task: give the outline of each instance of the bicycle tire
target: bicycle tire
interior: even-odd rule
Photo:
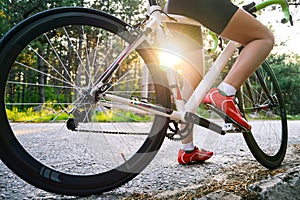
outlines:
[[[112,101],[105,104],[100,101],[96,104],[89,94],[89,89],[106,69],[100,67],[109,65],[116,57],[125,44],[129,45],[136,37],[127,29],[130,25],[108,14],[96,10],[84,8],[58,8],[34,15],[19,24],[2,38],[0,45],[0,63],[1,69],[0,78],[1,88],[0,119],[2,127],[0,135],[0,155],[3,162],[17,175],[32,185],[47,191],[67,195],[75,195],[84,196],[109,191],[126,183],[139,174],[152,160],[163,142],[169,122],[167,118],[158,116],[139,115],[130,111],[126,113],[120,113],[119,108],[111,107]],[[165,85],[166,80],[161,72],[151,51],[144,48],[131,53],[128,57],[132,60],[125,60],[123,65],[118,68],[116,73],[111,75],[107,82],[111,81],[109,89],[104,91],[133,98],[137,98],[141,94],[140,89],[146,85],[138,81],[146,79],[140,77],[141,65],[132,61],[146,63],[151,81],[146,83],[152,90],[142,90],[152,96],[145,100],[167,107],[171,106],[169,91]],[[38,115],[16,121],[11,118],[15,108],[18,114],[31,112]],[[108,122],[101,124],[99,113],[107,114]],[[145,135],[141,134],[141,130],[136,130],[136,126],[145,129]],[[37,121],[45,118],[44,113],[52,118],[45,121]],[[104,129],[108,124],[115,129],[106,131]],[[139,123],[137,117],[141,117],[147,122]],[[57,156],[62,150],[66,156],[61,157]],[[134,74],[129,68],[129,63],[132,69],[136,70]],[[25,91],[31,95],[21,96]],[[95,61],[97,56],[104,59]],[[66,119],[58,119],[67,114]],[[127,77],[126,84],[121,80]],[[42,101],[36,100],[41,97],[45,97]],[[96,66],[103,71],[94,70]],[[131,127],[123,129],[126,124]],[[111,115],[119,119],[111,119]],[[40,65],[45,68],[39,70]],[[129,81],[135,80],[134,84]],[[79,68],[83,70],[80,74]],[[97,71],[92,75],[93,70]],[[106,101],[102,95],[102,100]]]
[[[276,168],[281,165],[286,153],[288,137],[288,133],[287,120],[285,106],[281,91],[278,82],[274,73],[266,60],[261,66],[245,83],[242,87],[239,102],[242,102],[241,110],[250,121],[251,119],[252,128],[251,132],[244,132],[243,135],[246,142],[251,152],[258,162],[267,168],[272,169]]]

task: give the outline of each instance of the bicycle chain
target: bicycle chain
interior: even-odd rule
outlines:
[[[94,130],[82,129],[78,129],[78,122],[77,124],[73,118],[69,118],[71,119],[67,120],[67,128],[72,131],[81,132],[99,133],[106,134],[122,134],[139,135],[149,135],[149,133],[143,133],[129,132],[125,132],[109,131],[105,131],[101,130],[101,131]]]
[[[185,127],[180,130],[178,126],[178,123],[174,121],[170,121],[169,124],[168,130],[171,131],[166,133],[166,137],[171,140],[178,141],[180,141],[184,139],[190,135],[192,131],[192,124],[186,123],[181,123],[185,125]],[[70,130],[78,132],[88,132],[93,133],[110,134],[114,134],[141,135],[149,135],[149,133],[130,132],[114,131],[106,131],[100,130],[102,131],[83,129],[77,129],[78,125],[79,124],[75,123],[74,119],[70,118],[67,122],[67,128]],[[171,125],[171,124],[174,126],[173,128]]]
[[[130,135],[149,135],[149,133],[145,133],[129,132],[125,132],[109,131],[98,131],[94,130],[80,129],[76,129],[72,131],[81,132],[86,132],[95,133],[110,134],[115,134]]]

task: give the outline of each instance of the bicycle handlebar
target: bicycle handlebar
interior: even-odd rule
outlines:
[[[148,0],[150,6],[157,5],[158,5],[157,0]]]
[[[266,1],[256,5],[254,4],[252,8],[248,8],[247,11],[250,13],[252,13],[265,8],[271,5],[277,4],[281,6],[284,17],[281,21],[283,23],[287,23],[289,20],[292,26],[293,24],[292,19],[290,14],[288,2],[285,0],[268,0]]]

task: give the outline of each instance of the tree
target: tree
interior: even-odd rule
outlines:
[[[91,7],[111,14],[122,19],[131,25],[135,24],[143,18],[146,10],[146,5],[144,0],[130,0],[126,1],[106,0],[91,1],[79,0],[8,0],[0,2],[0,37],[4,35],[9,29],[24,19],[38,12],[52,8],[64,6],[70,6]],[[278,77],[280,77],[279,82],[285,97],[289,114],[295,114],[300,113],[299,98],[300,100],[299,87],[300,80],[299,75],[299,67],[296,63],[300,64],[299,57],[292,59],[299,62],[293,63],[287,60],[287,55],[280,55],[271,57],[271,64]],[[55,38],[53,38],[53,45],[58,49],[59,53],[63,53],[67,54],[62,62],[65,63],[66,69],[59,69],[60,71],[69,70],[71,74],[81,74],[77,77],[72,77],[74,81],[82,82],[81,78],[89,76],[83,74],[88,72],[89,59],[84,62],[79,63],[78,58],[76,61],[76,55],[70,51],[70,44],[62,47],[60,42],[55,43]],[[16,101],[28,98],[37,98],[36,102],[44,102],[43,95],[51,93],[51,89],[44,91],[42,86],[36,91],[27,90],[24,86],[19,86],[24,88],[18,89],[21,93],[13,94],[14,88],[8,88],[11,93],[10,98]],[[80,38],[72,45],[77,45],[79,54],[84,53],[81,51],[86,51],[89,55],[93,55],[94,48],[97,42],[87,36],[86,44],[82,44],[80,37],[81,31],[79,28],[74,34],[74,38]],[[24,51],[24,56],[20,57],[23,63],[30,63],[34,62],[38,69],[47,73],[57,73],[47,67],[45,63],[28,51]],[[39,47],[40,43],[44,43],[41,38],[36,41],[36,44],[32,44],[38,54],[50,57],[55,57],[46,46]],[[39,77],[33,73],[26,77],[33,79],[32,82],[38,82],[41,84],[47,80],[41,73]],[[18,72],[18,67],[11,69],[16,71],[16,77],[11,77],[10,80],[21,80],[24,75]],[[85,35],[99,34],[91,29],[85,29]],[[164,6],[166,0],[159,0],[159,5]],[[111,47],[111,44],[103,43],[103,48]],[[129,67],[134,64],[135,60],[133,59],[131,63],[123,67]],[[231,60],[227,66],[231,66],[234,60]],[[118,46],[113,48],[122,48],[123,43]],[[106,36],[103,35],[101,39],[104,41]],[[235,3],[240,3],[240,0],[236,0]],[[224,70],[229,71],[229,67]],[[98,74],[103,73],[98,70]],[[48,38],[52,38],[50,34]],[[104,48],[103,52],[107,51]],[[71,73],[71,66],[73,70]],[[211,39],[205,39],[206,41]],[[28,73],[25,71],[22,73]]]
[[[85,5],[84,0],[23,0],[7,0],[5,1],[1,1],[0,4],[0,37],[1,37],[14,26],[21,21],[34,14],[45,10],[57,7],[66,6],[83,6]]]
[[[294,60],[298,60],[298,62],[293,62],[287,61],[288,56],[284,54],[282,55],[272,56],[269,60],[269,62],[276,75],[278,79],[279,84],[282,91],[288,114],[294,115],[299,114],[300,114],[300,69],[299,64],[300,58],[299,56],[295,56]]]
[[[141,14],[145,14],[146,10],[146,7],[145,0],[128,0],[124,1],[106,0],[101,0],[97,1],[94,1],[94,3],[90,5],[91,7],[111,14],[123,20],[132,25],[133,24],[140,20],[141,17],[145,17]]]

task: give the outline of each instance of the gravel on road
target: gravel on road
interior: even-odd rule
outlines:
[[[274,170],[269,170],[263,167],[253,158],[244,141],[241,135],[221,136],[213,141],[202,138],[196,138],[196,143],[206,148],[210,147],[216,153],[211,159],[204,163],[184,166],[177,164],[177,152],[180,146],[179,142],[165,140],[164,144],[156,157],[144,171],[134,179],[123,186],[109,192],[99,195],[95,195],[87,197],[77,197],[63,196],[46,192],[36,188],[23,181],[15,175],[0,161],[0,200],[9,199],[77,199],[83,200],[130,199],[258,199],[271,199],[275,197],[278,199],[300,199],[300,121],[289,121],[289,146],[285,160],[279,168]]]

